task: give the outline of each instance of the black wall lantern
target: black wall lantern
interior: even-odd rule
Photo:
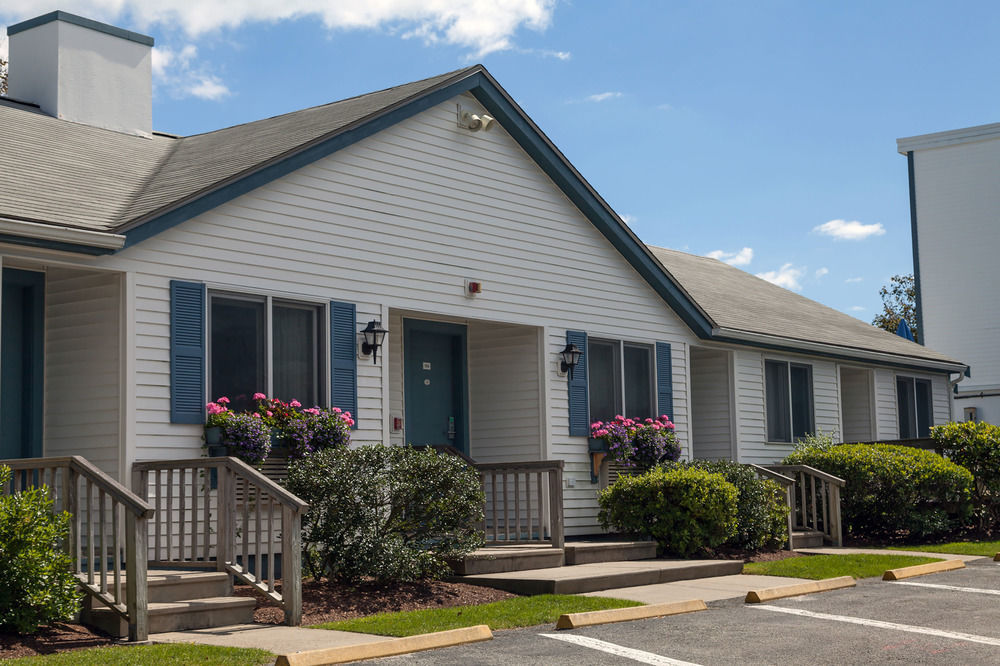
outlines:
[[[562,372],[568,372],[569,378],[572,381],[574,367],[578,364],[582,355],[582,351],[573,343],[568,343],[564,349],[560,353],[562,357],[562,361],[560,367]]]
[[[383,328],[381,322],[377,320],[371,320],[361,332],[364,339],[362,343],[362,353],[366,355],[371,354],[373,359],[373,363],[377,363],[377,351],[382,346],[385,336],[389,331]]]

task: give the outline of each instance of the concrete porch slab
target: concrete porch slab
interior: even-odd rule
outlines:
[[[394,640],[388,637],[348,632],[276,625],[241,624],[221,627],[151,634],[148,639],[155,643],[193,643],[231,647],[264,649],[276,654],[287,654],[302,651],[357,645]]]
[[[649,604],[654,604],[684,601],[690,599],[701,599],[707,602],[738,598],[742,600],[751,589],[769,588],[803,583],[802,579],[785,577],[736,574],[658,584],[610,589],[597,592],[587,592],[584,596],[600,596],[631,600]]]
[[[643,560],[606,562],[513,572],[483,574],[461,577],[461,582],[491,587],[521,594],[576,594],[596,591],[734,574],[741,573],[743,561],[721,560]]]

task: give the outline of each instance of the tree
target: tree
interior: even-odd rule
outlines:
[[[911,273],[906,275],[895,275],[890,278],[889,284],[882,286],[879,292],[883,303],[883,311],[875,316],[872,321],[873,325],[893,333],[895,333],[901,319],[905,319],[912,331],[915,340],[919,342],[920,336],[917,326],[916,311],[916,290],[914,277]]]
[[[7,84],[8,62],[7,60],[0,58],[0,96],[7,95]]]

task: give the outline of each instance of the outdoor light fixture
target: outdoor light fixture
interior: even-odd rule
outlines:
[[[485,114],[477,114],[471,111],[464,109],[461,104],[457,104],[457,122],[459,127],[474,132],[481,131],[488,131],[496,121],[493,117]]]
[[[377,320],[371,320],[361,332],[363,336],[364,340],[362,344],[362,354],[367,355],[372,354],[373,363],[377,363],[377,352],[389,330],[383,328],[381,322]]]
[[[579,362],[583,352],[573,343],[568,343],[564,349],[560,352],[562,359],[560,368],[561,372],[568,373],[570,380],[573,378],[573,369]]]

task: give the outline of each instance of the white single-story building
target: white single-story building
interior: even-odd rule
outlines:
[[[851,440],[897,439],[901,418],[919,429],[951,419],[951,381],[965,365],[711,259],[645,246],[481,65],[325,105],[185,138],[153,132],[152,124],[150,38],[58,11],[8,28],[10,53],[9,97],[0,100],[0,260],[3,268],[1,457],[83,455],[117,479],[128,479],[133,462],[200,457],[205,402],[224,394],[236,401],[255,392],[350,410],[358,422],[352,441],[452,445],[480,463],[562,459],[566,535],[595,533],[599,482],[587,437],[590,421],[620,413],[642,417],[666,413],[673,419],[685,455],[767,463],[781,459],[800,435],[824,429]],[[359,332],[373,320],[390,331],[378,355],[362,354]],[[586,352],[570,378],[561,368],[561,351],[571,341]]]

